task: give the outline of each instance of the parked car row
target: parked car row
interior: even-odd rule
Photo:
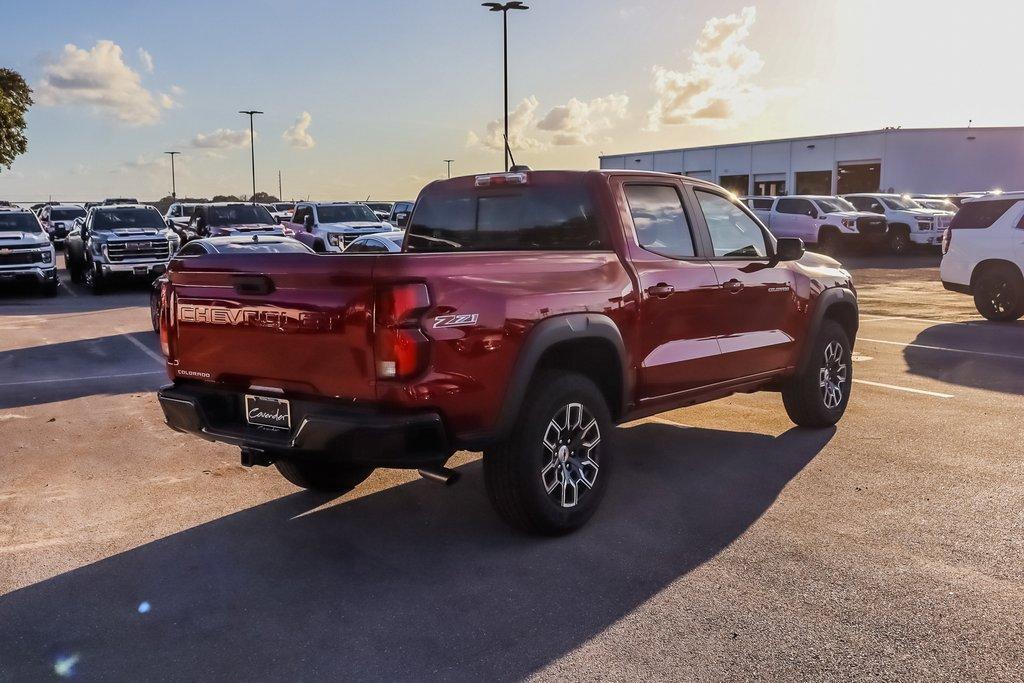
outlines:
[[[841,196],[803,195],[778,196],[749,196],[741,198],[777,237],[797,237],[827,253],[835,253],[842,243],[858,243],[870,246],[887,246],[890,251],[899,254],[905,252],[912,244],[936,246],[941,244],[942,232],[949,224],[955,212],[955,206],[948,199],[930,198],[926,200],[933,206],[928,208],[909,196],[883,193],[858,193]],[[938,206],[946,207],[946,203],[954,208],[932,208]]]

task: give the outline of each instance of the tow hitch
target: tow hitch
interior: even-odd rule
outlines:
[[[241,465],[246,467],[259,466],[266,467],[273,464],[273,460],[266,451],[254,448],[244,447],[241,450]]]

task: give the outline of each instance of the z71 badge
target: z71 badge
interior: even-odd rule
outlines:
[[[433,327],[436,328],[444,328],[468,326],[476,325],[478,321],[478,314],[474,313],[472,314],[462,314],[442,315],[436,316]]]

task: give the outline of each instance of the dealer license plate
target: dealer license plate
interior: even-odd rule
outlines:
[[[248,423],[255,425],[280,429],[291,429],[290,404],[287,400],[255,395],[245,395],[246,418]]]

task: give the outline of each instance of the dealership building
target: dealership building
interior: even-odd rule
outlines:
[[[1024,127],[991,127],[983,128],[940,128],[918,129],[889,128],[881,130],[600,156],[601,169],[630,169],[664,171],[713,181],[740,195],[803,194],[843,194],[856,192],[947,193],[996,189],[1024,189]]]

